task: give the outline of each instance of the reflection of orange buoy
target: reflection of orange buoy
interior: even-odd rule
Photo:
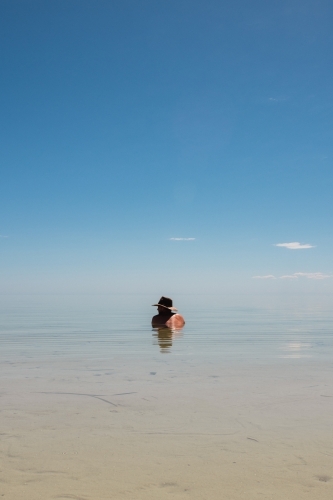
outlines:
[[[183,336],[182,329],[172,329],[172,338],[175,339],[179,338]]]

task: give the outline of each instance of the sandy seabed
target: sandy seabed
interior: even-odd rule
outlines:
[[[1,447],[0,497],[9,500],[70,499],[79,500],[130,499],[285,499],[333,500],[333,372],[331,363],[312,362],[308,360],[282,360],[278,363],[231,363],[220,366],[217,361],[198,361],[162,356],[162,360],[119,358],[93,365],[74,358],[60,361],[45,359],[41,362],[34,359],[2,363],[0,421]]]

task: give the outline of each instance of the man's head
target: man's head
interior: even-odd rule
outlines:
[[[162,296],[157,304],[152,305],[154,306],[157,306],[158,308],[159,313],[164,313],[172,311],[177,311],[177,310],[173,305],[172,299],[167,297]]]
[[[161,314],[171,314],[171,313],[170,309],[167,308],[160,305],[158,307],[157,305],[158,313]]]

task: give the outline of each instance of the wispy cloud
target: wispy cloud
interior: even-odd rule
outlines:
[[[251,278],[256,279],[276,279],[275,276],[271,275],[265,275],[263,276],[254,276]]]
[[[174,241],[192,241],[196,239],[197,238],[189,237],[173,237],[169,238],[169,240]]]
[[[308,273],[310,272],[298,272],[288,275],[283,275],[278,278],[281,279],[286,279],[297,280],[300,278],[304,278],[317,280],[321,280],[329,278],[333,278],[333,274],[327,274],[320,272]],[[265,275],[259,276],[261,275],[254,276],[251,278],[256,279],[276,279],[275,275]]]
[[[297,272],[299,273],[293,273],[298,277],[305,277],[309,279],[322,280],[322,279],[331,278],[333,277],[333,275],[325,274],[321,272],[309,273]]]
[[[296,279],[304,277],[310,279],[321,280],[333,277],[333,275],[327,274],[320,272],[310,273],[298,272],[291,275],[285,275],[280,277],[280,279]]]
[[[285,247],[285,248],[293,250],[304,249],[314,248],[316,246],[309,244],[302,244],[298,242],[292,242],[288,243],[279,243],[274,245],[274,246],[281,247]]]
[[[273,102],[282,102],[287,100],[287,97],[283,96],[278,96],[274,97],[270,97],[269,96],[268,101],[272,103]]]
[[[0,238],[9,238],[9,236],[7,235],[0,235]]]

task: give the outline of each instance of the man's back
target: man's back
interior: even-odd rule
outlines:
[[[178,310],[174,306],[173,308],[173,303],[171,298],[162,296],[158,303],[153,305],[158,308],[158,314],[152,318],[152,326],[155,327],[162,326],[166,326],[172,329],[178,329],[183,327],[185,323],[184,318],[180,314],[173,312]]]
[[[180,314],[170,313],[166,313],[162,314],[159,314],[153,317],[152,320],[152,327],[156,327],[164,325],[170,328],[181,328],[183,327],[185,323],[184,319]]]

